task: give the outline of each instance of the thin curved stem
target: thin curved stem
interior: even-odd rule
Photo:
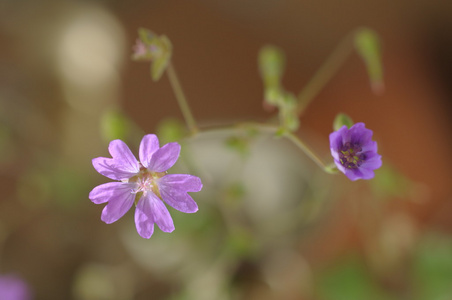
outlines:
[[[339,69],[348,57],[353,52],[354,39],[355,31],[353,31],[344,38],[325,61],[298,95],[298,105],[296,109],[297,114],[301,115],[306,108],[320,91]]]
[[[198,132],[198,128],[183,91],[171,61],[170,61],[167,68],[167,74],[179,106],[189,130],[192,134],[196,134]]]
[[[329,166],[325,164],[321,158],[316,154],[297,136],[290,132],[284,132],[281,137],[285,137],[301,150],[315,163],[323,170],[328,173],[332,173]],[[280,127],[272,125],[250,122],[241,123],[234,125],[218,128],[214,128],[201,131],[204,132],[211,132],[223,130],[229,130],[246,127],[251,127],[262,133],[266,133],[275,134],[280,130]]]
[[[328,172],[327,166],[326,165],[309,147],[300,139],[295,135],[289,132],[288,132],[283,135],[287,138],[292,142],[308,156],[315,163],[321,168],[325,171]]]

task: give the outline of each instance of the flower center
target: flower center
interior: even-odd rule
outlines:
[[[365,158],[365,154],[361,153],[362,149],[359,145],[355,144],[350,144],[352,143],[348,142],[343,145],[343,146],[339,154],[341,164],[345,167],[349,169],[355,169],[360,167]]]
[[[138,174],[133,177],[129,179],[129,182],[136,182],[137,184],[136,190],[133,192],[137,194],[135,200],[136,202],[140,199],[142,195],[148,192],[153,192],[157,197],[161,198],[157,183],[156,181],[167,174],[167,172],[150,172],[146,167],[141,166]]]

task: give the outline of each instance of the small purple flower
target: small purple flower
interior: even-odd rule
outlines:
[[[32,299],[30,290],[28,286],[22,279],[17,276],[13,275],[0,275],[0,300],[28,300]]]
[[[370,179],[374,177],[374,170],[382,166],[381,156],[377,152],[377,143],[372,140],[373,131],[365,128],[365,123],[357,123],[350,128],[344,125],[338,130],[330,134],[330,150],[337,168],[347,176],[350,180],[354,181],[358,179]]]
[[[147,52],[147,48],[145,44],[140,40],[138,39],[136,42],[136,43],[133,48],[133,58],[136,59],[144,58],[146,56]]]
[[[155,43],[150,45],[145,43],[139,39],[137,39],[135,45],[133,46],[133,50],[132,59],[137,60],[147,61],[151,61],[156,59],[160,57],[162,53],[161,47],[158,46],[157,41],[153,42]]]
[[[172,219],[163,201],[179,211],[186,213],[195,213],[198,209],[197,204],[187,192],[199,192],[202,188],[202,183],[199,177],[186,174],[167,174],[167,170],[174,165],[180,155],[180,144],[173,142],[160,147],[157,135],[149,134],[143,137],[139,150],[139,162],[134,156],[127,145],[122,140],[114,140],[109,143],[109,151],[112,158],[99,157],[92,160],[93,166],[100,174],[117,181],[103,184],[96,187],[90,192],[89,197],[94,204],[108,203],[102,211],[101,220],[108,224],[115,222],[120,218],[136,203],[135,220],[138,233],[144,238],[150,238],[154,230],[154,222],[163,232],[171,232],[175,229]]]

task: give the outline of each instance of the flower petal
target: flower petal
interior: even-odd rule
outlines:
[[[152,134],[149,134],[144,136],[140,144],[139,153],[139,158],[143,166],[147,168],[151,159],[152,155],[159,149],[159,141],[156,135]]]
[[[171,174],[160,178],[158,182],[159,191],[164,201],[174,208],[185,213],[193,213],[197,211],[198,207],[196,203],[192,198],[187,192],[199,192],[202,188],[202,184],[201,179],[197,177],[192,175],[182,174]]]
[[[135,214],[135,223],[137,231],[141,237],[148,239],[151,237],[154,231],[154,221],[149,201],[145,201],[141,198],[136,207]]]
[[[365,128],[365,124],[363,123],[356,123],[351,127],[349,131],[350,135],[350,139],[349,141],[353,144],[355,144],[363,146],[370,142],[371,142],[372,137],[373,133],[372,130]]]
[[[115,164],[115,160],[111,158],[99,157],[98,158],[94,158],[92,161],[93,166],[96,170],[98,172],[102,175],[114,180],[121,180],[130,178],[134,176],[138,172],[131,172],[127,170],[125,170]]]
[[[173,143],[169,143],[165,145],[158,150],[153,154],[149,163],[148,169],[154,172],[165,172],[174,165],[177,160],[179,156],[181,147],[178,143],[174,142]]]
[[[114,161],[114,166],[119,169],[132,173],[138,173],[140,168],[139,164],[137,160],[127,145],[123,141],[119,140],[114,140],[110,142],[108,149]]]
[[[135,184],[131,183],[115,182],[109,182],[95,187],[89,194],[89,198],[93,203],[97,204],[101,204],[109,201],[113,198],[127,198],[130,193],[134,190]]]
[[[364,179],[366,180],[374,178],[375,174],[374,173],[374,169],[372,169],[360,168],[361,175],[360,179]]]
[[[375,154],[374,156],[369,158],[370,159],[366,159],[360,167],[360,168],[364,169],[373,170],[380,168],[382,165],[381,155]]]
[[[200,192],[203,186],[200,178],[199,177],[187,174],[168,174],[159,179],[158,182],[159,187],[164,188],[169,188],[186,192]]]
[[[355,181],[359,179],[365,179],[363,178],[363,174],[361,170],[362,169],[352,169],[344,168],[344,173],[350,180]]]
[[[129,188],[128,194],[125,189],[118,189],[114,197],[109,198],[108,203],[102,211],[101,220],[108,224],[112,223],[116,221],[124,215],[131,207],[133,205],[136,194],[131,192]]]
[[[155,194],[151,192],[146,192],[138,202],[136,210],[135,217],[136,227],[138,232],[141,236],[145,238],[149,238],[152,234],[153,230],[153,223],[156,223],[161,230],[165,232],[172,232],[175,228],[171,217],[168,210],[165,206],[163,202]]]
[[[333,154],[333,150],[337,152],[338,151],[340,151],[343,145],[343,138],[344,132],[348,131],[347,130],[347,126],[343,125],[338,131],[332,132],[329,136],[330,143],[330,147]]]

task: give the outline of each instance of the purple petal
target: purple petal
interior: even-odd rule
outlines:
[[[115,198],[119,197],[124,198],[134,190],[135,184],[131,183],[115,182],[109,182],[95,187],[89,194],[89,198],[93,203],[97,204],[101,204],[109,201],[111,198]]]
[[[331,154],[333,157],[335,161],[336,163],[336,161],[339,162],[340,160],[339,151],[337,149],[331,148],[330,147]]]
[[[175,228],[171,217],[168,210],[165,206],[163,202],[155,194],[151,192],[146,192],[138,202],[136,209],[135,216],[136,227],[138,232],[142,237],[146,238],[150,238],[153,232],[153,224],[156,223],[161,230],[165,232],[172,232]]]
[[[338,131],[333,132],[329,135],[330,143],[330,148],[335,151],[339,151],[342,148],[343,144],[343,136],[347,130],[347,126],[343,125]]]
[[[336,165],[338,169],[339,170],[343,173],[345,174],[345,172],[346,168],[342,165],[340,161],[335,159],[334,162]]]
[[[6,275],[0,275],[0,299],[11,300],[28,300],[32,299],[32,294],[29,287],[23,279],[15,275],[10,274]]]
[[[154,172],[165,172],[174,165],[177,160],[179,156],[181,147],[178,143],[174,142],[173,143],[169,143],[165,145],[158,150],[153,154],[149,163],[148,169]]]
[[[377,144],[375,141],[370,141],[362,145],[362,151],[363,153],[370,152],[376,153],[378,149]]]
[[[140,144],[139,153],[139,157],[141,162],[143,166],[147,168],[151,159],[152,155],[159,149],[159,141],[156,135],[152,134],[149,134],[144,136]]]
[[[136,195],[135,193],[132,193],[131,188],[132,184],[124,183],[124,188],[119,188],[113,191],[112,196],[109,198],[108,203],[102,211],[101,220],[108,224],[112,223],[116,221],[120,218],[130,209],[134,202]]]
[[[363,163],[360,168],[364,169],[373,170],[380,168],[382,165],[382,163],[381,156],[377,154],[372,157],[368,159],[366,159]]]
[[[122,170],[132,173],[138,173],[140,168],[139,164],[137,160],[128,147],[123,141],[119,140],[112,140],[109,145],[109,151],[114,161],[114,166]]]
[[[359,179],[363,179],[363,175],[365,175],[360,171],[362,170],[358,168],[356,169],[352,169],[344,168],[344,173],[350,180],[355,181]]]
[[[351,127],[349,131],[350,133],[350,140],[349,140],[351,143],[363,146],[371,142],[372,137],[373,133],[372,131],[366,128],[364,123],[356,123]]]
[[[163,177],[158,181],[159,191],[164,201],[174,208],[185,213],[193,213],[197,211],[198,207],[196,203],[192,198],[187,192],[199,192],[202,188],[202,183],[199,177],[190,175],[184,174],[171,174]]]
[[[145,201],[144,199],[140,199],[136,207],[135,214],[135,222],[137,231],[141,237],[148,239],[151,237],[154,231],[154,221],[152,213],[151,204],[150,206],[149,201]]]
[[[372,169],[361,168],[357,169],[354,169],[356,170],[354,171],[359,170],[359,178],[356,179],[366,179],[364,180],[372,179],[374,176],[374,170]]]
[[[134,176],[137,172],[133,171],[133,172],[124,169],[120,166],[118,166],[113,158],[98,157],[93,159],[92,162],[93,166],[96,170],[98,172],[102,175],[114,180],[121,180],[130,178]]]

